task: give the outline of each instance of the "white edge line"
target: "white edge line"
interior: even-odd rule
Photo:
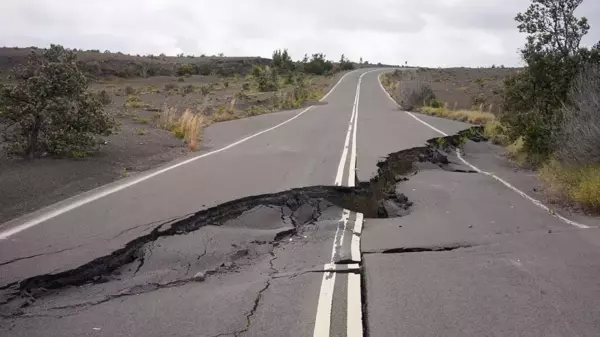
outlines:
[[[340,264],[330,263],[324,265],[323,271],[327,272],[342,271],[350,271],[359,270],[361,266],[357,263],[349,264]]]
[[[334,184],[337,186],[341,186],[343,178],[344,169],[346,162],[349,146],[350,138],[354,117],[354,110],[353,110],[349,124],[348,129],[345,140],[341,158],[340,162],[339,162],[336,176]]]
[[[457,148],[457,156],[462,162],[476,171],[482,174],[489,176],[493,178],[526,199],[530,201],[535,205],[547,211],[550,215],[555,217],[566,223],[579,228],[584,229],[591,228],[589,226],[570,220],[555,212],[550,210],[550,208],[545,205],[540,201],[532,197],[501,178],[492,173],[484,171],[473,165],[464,159]],[[448,136],[448,135],[424,121],[408,111],[403,111],[418,121],[444,136]],[[380,79],[381,73],[378,77],[378,81],[381,88],[390,100],[396,104],[396,106],[400,107],[385,89],[382,84]]]
[[[10,229],[0,232],[0,240],[6,239],[13,235],[60,215],[99,199],[112,194],[161,174],[200,159],[227,150],[258,136],[278,128],[296,119],[314,107],[314,105],[308,107],[294,116],[274,126],[251,135],[239,140],[224,147],[186,160],[124,183],[91,195],[76,201],[70,204],[40,215]],[[326,95],[322,97],[319,101],[325,100],[337,87],[341,83],[345,77],[354,72],[354,70],[343,75],[340,79],[331,89]]]
[[[341,235],[341,237],[339,241],[339,245],[336,245],[334,241],[334,246],[336,251],[340,249],[341,249],[342,246],[344,241],[345,233],[347,229],[347,225],[349,220],[350,212],[352,211],[345,209],[344,208],[342,217],[343,221],[343,229]]]
[[[352,235],[351,250],[351,257],[352,261],[360,263],[361,262],[360,245],[360,236],[359,236],[355,234]]]
[[[351,257],[353,261],[361,262],[360,246],[362,229],[364,217],[363,213],[356,213],[356,217],[354,226],[352,239],[351,244]]]
[[[357,213],[355,222],[354,233],[359,235],[362,233],[362,229],[364,220],[364,216],[363,213]]]
[[[356,93],[353,108],[354,121],[352,133],[352,144],[350,160],[348,171],[348,186],[353,187],[355,186],[356,166],[356,148],[358,117],[358,108],[360,92],[360,87],[363,74],[358,78]]]
[[[331,316],[333,295],[336,273],[334,272],[326,272],[323,276],[318,300],[317,311],[314,328],[313,337],[322,337],[329,336],[330,332]]]
[[[361,274],[349,273],[348,276],[347,303],[347,337],[363,337],[361,292]]]

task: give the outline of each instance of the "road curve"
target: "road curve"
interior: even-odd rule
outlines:
[[[461,172],[441,169],[436,165],[419,164],[417,173],[396,185],[397,196],[403,193],[414,205],[401,217],[380,219],[343,206],[359,192],[350,188],[379,174],[377,164],[391,153],[423,146],[428,139],[458,132],[470,126],[463,123],[401,112],[381,88],[377,78],[383,70],[357,70],[346,74],[321,103],[305,110],[288,111],[217,124],[206,131],[207,147],[194,159],[169,165],[140,176],[129,178],[58,204],[0,227],[0,333],[13,336],[442,336],[595,336],[600,329],[600,246],[600,235],[596,227],[583,229],[572,226],[514,191],[521,188],[497,158],[490,158],[485,144],[467,143],[462,159],[513,184],[514,190],[488,175],[474,173],[452,153],[449,158]]]

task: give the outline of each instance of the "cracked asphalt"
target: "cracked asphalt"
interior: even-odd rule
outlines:
[[[420,121],[396,108],[377,83],[378,72],[360,70],[348,74],[322,103],[305,112],[289,111],[218,124],[207,130],[205,156],[56,215],[0,241],[0,334],[8,336],[530,336],[598,336],[600,329],[600,237],[595,219],[585,219],[591,228],[581,229],[569,225],[493,179],[466,167],[452,150],[434,148],[426,142],[441,135],[421,121],[451,135],[471,127],[467,124],[418,115]],[[507,169],[502,159],[491,155],[494,150],[488,143],[466,143],[463,156],[470,163],[497,174],[529,195],[536,181]],[[9,230],[89,197],[90,193],[0,226],[0,230]],[[326,281],[332,280],[332,299],[325,311],[328,330],[318,330]],[[217,153],[210,152],[249,136],[247,140]],[[361,288],[352,288],[352,275],[361,275]],[[356,188],[351,183],[353,157],[356,162]],[[362,232],[356,230],[360,214],[365,216]],[[359,242],[360,257],[352,253],[355,242]],[[251,137],[259,131],[273,127],[270,131]],[[356,127],[356,143],[350,136]],[[360,81],[360,100],[355,92]],[[341,154],[347,145],[348,158]],[[105,188],[117,187],[128,179]]]

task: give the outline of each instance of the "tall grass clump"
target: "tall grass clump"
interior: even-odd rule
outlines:
[[[202,133],[203,129],[206,125],[205,117],[201,114],[192,112],[192,110],[186,109],[179,117],[176,109],[171,107],[164,107],[161,113],[157,117],[157,127],[171,132],[177,137],[185,140],[189,147],[190,151],[196,151],[202,138]]]

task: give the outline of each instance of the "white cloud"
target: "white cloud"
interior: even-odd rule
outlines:
[[[330,0],[118,0],[22,0],[0,2],[0,46],[46,46],[50,43],[59,43],[72,48],[110,50],[136,54],[161,53],[212,54],[269,56],[274,49],[287,47],[295,58],[301,58],[306,53],[322,52],[336,59],[343,53],[355,61],[360,57],[370,61],[398,64],[403,62],[431,66],[451,66],[456,65],[475,66],[496,64],[515,65],[519,63],[518,48],[524,44],[524,37],[518,33],[514,19],[517,12],[525,10],[529,2],[522,0]],[[593,29],[586,40],[588,44],[600,40],[600,4],[595,0],[585,0],[578,14],[588,16]]]

